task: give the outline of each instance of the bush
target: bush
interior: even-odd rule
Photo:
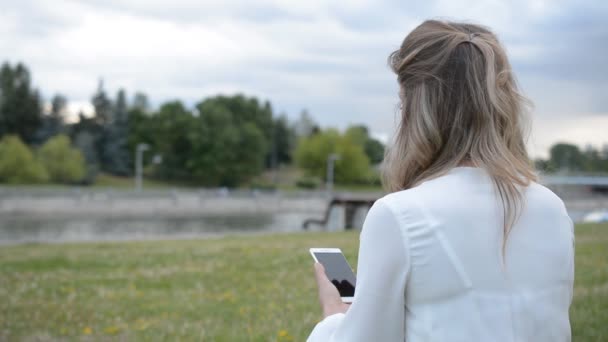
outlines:
[[[78,149],[72,147],[69,138],[64,135],[58,135],[48,140],[38,151],[39,159],[46,169],[51,180],[58,183],[73,183],[82,180],[86,173],[86,167],[83,155]]]
[[[305,178],[301,178],[296,181],[296,185],[298,188],[309,189],[315,189],[319,187],[320,183],[319,179],[312,177],[303,177]]]
[[[262,181],[252,181],[249,187],[254,190],[271,191],[275,191],[278,187],[273,183]]]
[[[362,146],[346,135],[341,135],[338,131],[332,130],[326,130],[310,137],[300,140],[294,154],[296,163],[298,166],[306,171],[308,175],[322,179],[326,178],[328,157],[332,154],[338,155],[339,159],[335,161],[334,170],[334,179],[336,183],[345,184],[354,184],[358,182],[364,181],[369,174],[370,165],[369,160],[364,151]]]
[[[0,182],[12,184],[22,184],[43,183],[49,180],[49,176],[43,165],[37,161],[28,146],[23,143],[19,137],[11,135],[3,137],[0,141]]]

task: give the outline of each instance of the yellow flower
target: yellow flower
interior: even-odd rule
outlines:
[[[235,302],[235,298],[236,300],[234,293],[231,292],[233,291],[227,291],[219,295],[219,299],[222,301],[224,301]]]
[[[278,333],[279,341],[293,341],[293,337],[289,335],[288,331],[286,330],[280,330]]]
[[[108,334],[113,335],[119,332],[120,330],[120,328],[116,326],[107,326],[104,331]]]
[[[143,330],[147,329],[150,324],[150,323],[142,319],[138,319],[136,322],[135,327],[136,330]]]
[[[92,328],[91,328],[87,326],[87,328],[86,326],[83,330],[83,334],[88,335],[92,334]]]

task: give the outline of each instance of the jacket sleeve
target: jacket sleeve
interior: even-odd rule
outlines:
[[[409,267],[409,260],[407,250],[407,236],[403,234],[398,221],[391,210],[381,199],[374,204],[366,217],[360,237],[356,288],[353,302],[346,314],[337,314],[329,316],[316,325],[308,339],[309,342],[405,341],[405,288]]]

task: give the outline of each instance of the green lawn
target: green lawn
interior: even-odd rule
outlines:
[[[258,341],[303,341],[320,316],[316,298],[311,259],[307,250],[309,246],[337,246],[343,249],[351,263],[355,264],[359,237],[356,232],[342,233],[302,233],[286,235],[235,237],[208,240],[50,245],[25,245],[0,248],[0,341],[91,340],[149,340]],[[576,286],[574,304],[571,312],[574,341],[608,341],[608,225],[584,225],[577,227]]]

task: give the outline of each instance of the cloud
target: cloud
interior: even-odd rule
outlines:
[[[537,117],[532,124],[536,128],[533,132],[528,142],[528,148],[533,156],[547,158],[550,146],[557,142],[577,142],[583,147],[587,145],[592,145],[598,148],[608,146],[608,142],[604,134],[598,134],[598,129],[601,133],[606,131],[605,127],[608,127],[608,115],[595,115],[587,113],[576,113],[571,117],[559,117],[546,120]],[[559,136],[554,133],[559,131]]]
[[[112,93],[122,86],[131,92],[139,90],[147,93],[155,104],[178,97],[190,105],[209,95],[240,92],[271,100],[276,110],[295,118],[302,108],[307,108],[322,125],[342,128],[351,123],[365,123],[378,135],[388,135],[394,126],[397,88],[394,77],[386,66],[386,56],[399,46],[407,33],[426,18],[447,18],[465,20],[489,26],[498,34],[506,47],[523,88],[536,104],[535,115],[541,120],[578,120],[583,112],[585,117],[605,115],[608,111],[608,68],[603,61],[608,52],[607,4],[600,1],[507,1],[439,0],[405,4],[396,0],[360,0],[344,2],[313,0],[307,1],[247,0],[203,1],[118,0],[46,1],[25,0],[6,3],[0,17],[0,59],[25,62],[32,69],[34,81],[48,98],[58,91],[79,104],[90,99],[99,77],[103,77]],[[553,133],[556,140],[567,135],[558,130]],[[600,128],[595,127],[590,134],[601,135]],[[585,137],[576,136],[577,142],[583,144]]]

